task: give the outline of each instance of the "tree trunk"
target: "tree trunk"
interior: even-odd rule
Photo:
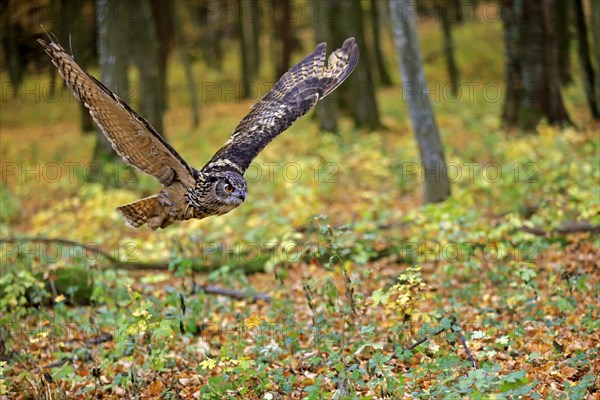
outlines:
[[[237,27],[240,46],[240,54],[241,64],[240,62],[242,80],[241,97],[246,98],[250,96],[251,74],[251,69],[249,55],[247,24],[244,15],[244,0],[237,0]]]
[[[316,110],[316,114],[319,124],[321,130],[327,132],[337,132],[338,106],[338,100],[337,91],[335,91],[325,99],[317,103]],[[329,14],[330,2],[325,0],[313,0],[313,9],[315,13],[313,17],[315,29],[316,43],[326,42],[330,40],[329,27],[329,20],[332,16]]]
[[[373,42],[374,55],[380,84],[385,87],[388,87],[392,85],[391,78],[386,66],[381,46],[381,25],[379,15],[380,11],[378,5],[381,4],[385,6],[385,4],[377,0],[371,0],[370,6],[371,16],[371,23]]]
[[[23,79],[27,63],[24,56],[19,50],[18,36],[19,36],[18,26],[12,23],[10,17],[12,12],[18,12],[19,4],[8,1],[0,3],[0,13],[2,40],[2,45],[4,58],[9,77],[10,82],[13,87],[13,96],[16,97]],[[56,69],[51,65],[51,71]]]
[[[168,107],[168,92],[166,87],[167,79],[167,68],[168,58],[173,41],[173,35],[174,29],[173,25],[174,5],[173,1],[155,0],[150,0],[150,6],[159,48],[158,53],[158,81],[157,85],[161,94],[157,100],[160,102],[158,107],[163,115]],[[162,124],[162,115],[161,117],[161,126]]]
[[[569,12],[571,8],[570,1],[560,0],[556,2],[556,30],[559,72],[561,83],[564,87],[572,82],[571,69],[570,45],[571,39],[569,30],[570,24]]]
[[[381,125],[371,70],[372,65],[369,55],[369,47],[366,43],[364,31],[363,16],[363,11],[359,0],[345,0],[340,3],[340,16],[333,19],[340,26],[338,31],[343,32],[343,39],[335,41],[334,46],[339,46],[346,37],[354,36],[357,44],[361,52],[360,57],[361,59],[349,79],[352,83],[341,88],[341,95],[347,94],[351,95],[347,98],[350,108],[351,114],[357,127],[362,127],[372,130],[379,129]]]
[[[517,126],[525,130],[533,130],[542,118],[546,118],[550,124],[557,125],[569,124],[570,122],[560,91],[560,79],[556,39],[556,6],[554,0],[528,1],[504,0],[502,12],[506,50],[506,82],[507,92],[503,112],[503,122],[509,126]]]
[[[421,54],[418,41],[416,23],[416,8],[414,0],[391,0],[390,3],[395,42],[400,62],[401,76],[404,93],[406,98],[413,127],[419,147],[422,161],[422,175],[424,179],[424,203],[430,203],[443,201],[450,196],[450,182],[448,178],[443,148],[427,90]]]
[[[451,19],[449,14],[451,5],[447,2],[445,2],[437,9],[440,16],[440,26],[442,30],[444,45],[444,51],[448,76],[449,81],[451,85],[451,92],[454,97],[458,96],[459,74],[454,54],[454,44],[452,36]]]
[[[183,23],[185,16],[186,5],[184,0],[179,0],[174,4],[175,10],[174,14],[175,20],[175,35],[177,44],[180,54],[188,88],[190,95],[190,103],[192,115],[192,127],[195,128],[199,125],[200,120],[199,111],[199,105],[197,97],[197,92],[192,69],[192,63],[189,56],[183,29]]]
[[[259,0],[251,0],[250,5],[251,5],[252,15],[251,25],[252,29],[251,31],[252,35],[251,41],[252,45],[252,62],[253,76],[256,77],[258,76],[260,68],[261,57],[260,46],[260,42],[262,15],[262,9]]]
[[[512,0],[505,0],[501,9],[501,14],[503,22],[503,32],[505,47],[505,88],[506,93],[502,113],[502,119],[507,126],[516,126],[518,123],[518,111],[521,100],[522,85],[521,62],[521,48],[520,43],[521,37],[520,32],[521,20],[521,15],[512,4]]]
[[[88,24],[87,18],[81,18],[82,15],[86,15],[84,9],[86,0],[60,0],[60,10],[57,10],[60,17],[60,25],[57,34],[62,43],[68,43],[76,57],[78,64],[85,68],[92,62],[94,54],[93,48],[95,43],[93,32],[94,24]],[[89,112],[83,103],[79,102],[81,120],[80,124],[82,133],[91,133],[95,131],[95,126]]]
[[[186,8],[190,11],[188,15],[194,26],[199,30],[200,34],[197,44],[201,48],[202,58],[208,67],[219,71],[222,70],[223,54],[223,41],[225,34],[224,14],[221,12],[214,12],[214,8],[220,4],[222,4],[225,10],[229,10],[233,7],[237,7],[237,1],[233,2],[225,2],[221,3],[204,1],[205,2],[195,2],[185,1]]]
[[[596,76],[594,91],[599,107],[600,99],[600,1],[590,1],[591,21],[591,29],[593,36],[593,57],[595,61],[596,71],[597,75]]]
[[[291,15],[291,7],[290,0],[281,0],[273,4],[278,9],[279,18],[277,22],[277,28],[276,32],[280,39],[281,43],[280,61],[277,63],[275,80],[278,80],[283,74],[289,70],[292,51],[293,49],[292,24]]]
[[[596,83],[595,82],[599,77],[595,75],[590,56],[590,50],[588,42],[588,33],[582,0],[575,0],[574,4],[578,39],[578,52],[582,73],[582,81],[591,115],[594,120],[600,120],[600,110],[597,98],[595,92]]]
[[[98,53],[101,72],[101,81],[112,91],[125,101],[128,101],[128,81],[127,77],[128,63],[128,50],[127,41],[122,39],[128,37],[128,23],[125,17],[127,10],[123,8],[126,3],[119,0],[96,0],[96,15],[98,34]],[[118,158],[110,143],[101,131],[97,129],[97,140],[93,155],[94,161],[102,163],[108,161],[113,161]]]
[[[128,47],[139,72],[139,80],[138,84],[139,92],[139,103],[138,112],[163,136],[163,116],[165,109],[165,87],[163,66],[160,42],[158,36],[155,20],[153,16],[149,0],[140,0],[137,4],[136,22],[128,24],[130,38]]]

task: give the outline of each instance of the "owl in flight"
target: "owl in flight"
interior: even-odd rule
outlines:
[[[214,215],[222,215],[237,207],[246,199],[248,185],[242,176],[252,161],[265,146],[339,86],[351,73],[358,62],[359,50],[354,38],[348,38],[341,47],[326,58],[326,43],[317,44],[315,50],[284,74],[269,93],[251,107],[250,111],[240,122],[229,139],[204,167],[198,170],[190,166],[149,123],[99,81],[85,71],[66,50],[51,37],[49,42],[38,40],[76,97],[82,101],[96,123],[125,162],[154,177],[163,185],[162,190],[157,194],[117,208],[129,226],[139,228],[146,223],[151,229],[164,228],[179,220],[200,219]]]

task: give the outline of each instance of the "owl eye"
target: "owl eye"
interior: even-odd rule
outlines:
[[[234,192],[234,188],[230,184],[226,184],[224,187],[224,190],[228,193],[232,193]]]

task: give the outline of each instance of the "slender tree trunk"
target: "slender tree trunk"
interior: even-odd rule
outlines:
[[[152,18],[155,27],[154,29],[158,44],[158,81],[156,85],[160,89],[160,94],[156,100],[158,103],[157,109],[163,114],[168,109],[167,72],[168,58],[173,40],[173,35],[174,29],[173,25],[174,5],[173,1],[155,0],[149,0],[151,10]],[[162,124],[162,116],[161,118],[161,126]]]
[[[335,42],[336,47],[347,37],[354,36],[357,44],[361,50],[360,61],[349,79],[352,84],[347,86],[340,91],[341,94],[350,94],[348,101],[353,118],[357,127],[363,127],[372,130],[380,128],[381,124],[373,80],[372,75],[372,65],[369,53],[369,48],[365,39],[363,17],[363,11],[359,0],[346,0],[341,2],[340,7],[341,12],[339,17],[334,18],[335,23],[340,24],[339,30],[343,33],[343,39]]]
[[[227,10],[231,9],[238,6],[237,1],[233,2],[230,1],[221,3],[217,2],[193,2],[186,1],[185,3],[189,11],[189,17],[200,32],[200,37],[197,41],[202,53],[202,58],[208,67],[219,71],[222,69],[223,55],[223,44],[225,25],[223,20],[224,16],[222,12],[215,12],[214,7],[221,5]]]
[[[93,58],[93,50],[94,42],[93,33],[90,29],[85,18],[81,18],[84,13],[85,0],[60,0],[58,14],[60,17],[60,26],[57,30],[57,34],[63,43],[69,43],[80,65],[85,68],[89,65]],[[81,129],[83,133],[94,132],[95,126],[91,116],[83,103],[79,102],[81,121]]]
[[[521,47],[520,43],[521,39],[520,31],[521,21],[521,14],[520,9],[513,5],[512,0],[505,0],[501,9],[503,24],[503,32],[505,47],[505,79],[506,93],[502,113],[502,119],[507,126],[516,126],[518,123],[518,113],[522,90],[521,57]]]
[[[556,2],[556,34],[557,40],[559,73],[562,85],[564,86],[569,84],[572,82],[571,69],[570,44],[571,40],[569,29],[570,25],[570,17],[571,1],[560,0]]]
[[[99,63],[101,70],[101,81],[112,91],[125,101],[128,101],[128,82],[127,75],[129,55],[127,41],[122,39],[128,37],[128,23],[125,17],[127,10],[123,7],[126,3],[119,0],[96,0],[96,15],[98,34],[98,47]],[[101,131],[97,128],[97,140],[93,157],[96,162],[114,161],[118,158],[110,143]]]
[[[593,59],[595,60],[596,72],[596,78],[594,87],[595,97],[598,101],[597,105],[600,106],[600,84],[600,1],[590,1],[591,21],[591,29],[593,36]]]
[[[257,77],[259,73],[261,60],[260,41],[261,30],[262,20],[262,8],[259,0],[251,0],[251,6],[253,18],[251,22],[252,34],[252,62],[253,76]]]
[[[502,121],[509,126],[518,126],[525,130],[533,130],[542,118],[546,118],[550,124],[561,125],[571,123],[561,96],[556,33],[556,6],[554,0],[527,1],[515,0],[504,0],[502,10],[506,51],[506,94]]]
[[[174,4],[175,10],[174,14],[175,18],[175,35],[183,66],[190,97],[190,102],[192,114],[192,127],[195,128],[199,125],[200,120],[199,111],[199,105],[197,97],[197,92],[192,69],[192,64],[188,52],[188,50],[183,30],[183,24],[186,6],[185,0],[179,0]]]
[[[280,0],[275,4],[279,9],[279,19],[277,25],[277,33],[281,41],[281,52],[280,54],[281,58],[277,66],[275,79],[277,79],[286,72],[287,72],[290,67],[290,63],[293,46],[291,10],[290,0]]]
[[[461,0],[451,0],[450,2],[452,7],[454,8],[456,16],[455,22],[458,24],[462,24],[464,22],[463,11],[463,6]]]
[[[137,86],[139,90],[139,104],[138,111],[159,133],[164,134],[163,123],[163,116],[165,109],[165,92],[164,75],[161,48],[156,26],[149,0],[140,0],[137,4],[137,14],[134,23],[128,24],[131,45],[128,48],[139,71],[139,81]]]
[[[316,114],[319,122],[320,130],[328,132],[336,132],[338,127],[337,125],[338,113],[338,95],[337,90],[316,105]],[[316,42],[318,43],[330,41],[329,25],[329,21],[331,17],[329,10],[331,5],[329,1],[325,0],[313,0],[313,9],[315,13],[313,17],[315,29]]]
[[[385,87],[388,87],[392,85],[391,78],[386,66],[381,46],[381,25],[379,16],[380,14],[379,5],[386,5],[379,0],[371,0],[370,4],[371,20],[371,24],[373,40],[374,55],[380,84]]]
[[[539,96],[539,100],[545,100],[543,103],[543,114],[548,119],[551,124],[560,125],[570,124],[571,122],[566,109],[564,105],[560,89],[560,76],[559,71],[556,32],[556,0],[544,0],[542,10],[544,33],[543,41],[544,47],[545,77],[545,93]]]
[[[249,60],[248,37],[247,26],[244,14],[244,4],[243,0],[237,0],[237,5],[236,3],[238,13],[237,24],[238,35],[240,44],[240,49],[242,85],[241,96],[242,98],[246,98],[250,95],[251,75],[250,58]]]
[[[590,53],[590,48],[588,42],[588,33],[582,0],[574,0],[578,42],[578,52],[582,73],[582,80],[589,108],[593,119],[598,120],[600,119],[600,110],[595,92],[596,83],[595,82],[598,78],[594,71],[591,60]]]
[[[0,28],[2,33],[2,45],[4,58],[10,81],[14,89],[13,96],[16,97],[23,79],[26,68],[26,61],[22,53],[19,51],[18,40],[19,33],[16,26],[11,23],[10,16],[13,8],[18,8],[20,4],[7,1],[0,2],[0,19],[2,23]],[[56,69],[52,66],[50,66],[52,72]]]
[[[454,97],[458,96],[459,74],[458,69],[454,54],[454,44],[452,34],[451,19],[449,14],[450,12],[450,4],[446,2],[437,9],[440,16],[440,28],[441,26],[444,42],[444,51],[448,76],[449,81],[451,85],[451,92]]]
[[[424,203],[441,202],[450,196],[450,182],[448,178],[443,148],[434,116],[433,109],[428,95],[421,54],[418,42],[414,0],[391,0],[390,2],[395,42],[400,62],[401,75],[404,93],[409,107],[409,112],[421,155],[424,180]]]

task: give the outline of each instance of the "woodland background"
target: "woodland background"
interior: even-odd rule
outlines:
[[[0,106],[0,396],[7,398],[362,398],[547,398],[592,399],[599,395],[599,229],[600,0],[407,1],[360,0],[207,0],[185,1],[48,0],[0,2],[1,37]],[[222,217],[181,223],[159,232],[127,229],[113,208],[158,191],[159,183],[124,166],[58,75],[35,39],[47,37],[44,30],[53,34],[91,72],[148,119],[191,164],[199,168],[222,145],[253,102],[265,95],[283,72],[324,40],[332,51],[354,35],[362,52],[359,66],[338,91],[269,145],[248,170],[249,198],[241,207]]]

